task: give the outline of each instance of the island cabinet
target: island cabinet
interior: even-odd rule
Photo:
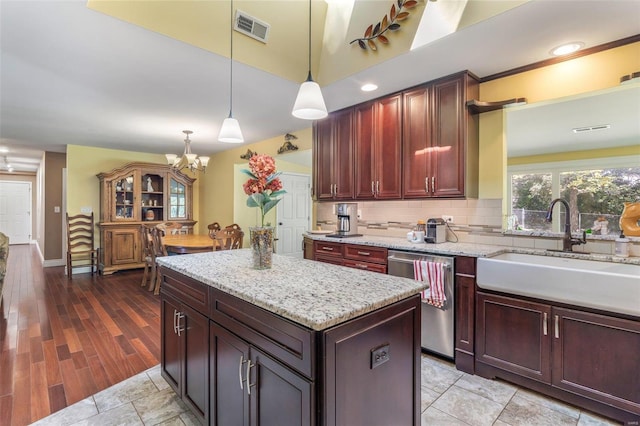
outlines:
[[[313,142],[314,162],[313,172],[314,176],[314,197],[319,200],[340,200],[353,198],[354,172],[353,168],[354,150],[353,109],[347,109],[332,114],[324,120],[316,121],[313,128],[314,133]]]
[[[640,346],[640,320],[619,317],[541,302],[482,292],[478,292],[476,331],[476,372],[486,377],[501,377],[516,382],[623,422],[640,421],[640,364],[637,359]]]
[[[455,259],[455,305],[454,309],[455,315],[455,364],[457,369],[470,374],[474,374],[475,345],[475,314],[476,284],[476,257],[458,256]]]
[[[478,94],[478,81],[468,73],[464,72],[429,83],[404,92],[403,97],[404,110],[403,119],[403,198],[448,197],[477,197],[478,161],[478,136],[477,117],[469,112],[466,106],[467,100],[476,98]]]
[[[355,146],[355,199],[361,200],[372,199],[400,199],[402,195],[401,189],[402,175],[402,94],[396,94],[362,104],[354,106]]]
[[[195,223],[192,212],[192,187],[195,180],[167,165],[146,163],[130,163],[119,168],[96,175],[100,182],[100,216],[98,225],[100,232],[100,271],[104,274],[110,274],[119,270],[145,267],[140,236],[140,228],[143,223],[154,224],[166,221],[180,222],[184,227],[192,228]]]
[[[293,426],[377,424],[419,425],[420,419],[420,295],[407,296],[370,312],[321,329],[312,329],[178,272],[163,265],[161,293],[162,307],[162,375],[187,404],[202,424],[221,425],[289,425]],[[307,273],[318,270],[314,263],[309,263]],[[393,392],[380,392],[379,389],[393,389]],[[202,334],[206,321],[207,332]]]

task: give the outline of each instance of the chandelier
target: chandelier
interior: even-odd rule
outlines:
[[[210,157],[206,156],[199,156],[191,152],[191,142],[189,135],[194,132],[190,130],[182,130],[186,137],[184,140],[185,146],[184,153],[179,157],[174,154],[165,154],[168,164],[172,166],[174,169],[181,170],[188,167],[191,172],[201,171],[205,173]]]

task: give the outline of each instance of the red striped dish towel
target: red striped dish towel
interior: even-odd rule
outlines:
[[[422,303],[427,303],[439,308],[442,308],[446,299],[444,291],[445,263],[433,262],[421,260],[414,260],[414,278],[419,281],[427,282],[429,287],[421,292]]]

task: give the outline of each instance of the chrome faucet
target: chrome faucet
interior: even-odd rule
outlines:
[[[553,208],[558,201],[563,204],[565,208],[565,227],[563,239],[563,246],[562,251],[567,252],[571,252],[573,245],[577,245],[586,244],[586,232],[583,231],[582,239],[576,239],[572,238],[571,233],[571,217],[569,204],[565,199],[557,198],[552,201],[549,207],[546,217],[546,221],[550,223],[552,222],[552,216]]]

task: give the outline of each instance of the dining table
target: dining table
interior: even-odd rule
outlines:
[[[167,253],[180,254],[202,253],[203,252],[213,251],[215,246],[214,240],[207,234],[168,234],[163,237],[162,241]]]

